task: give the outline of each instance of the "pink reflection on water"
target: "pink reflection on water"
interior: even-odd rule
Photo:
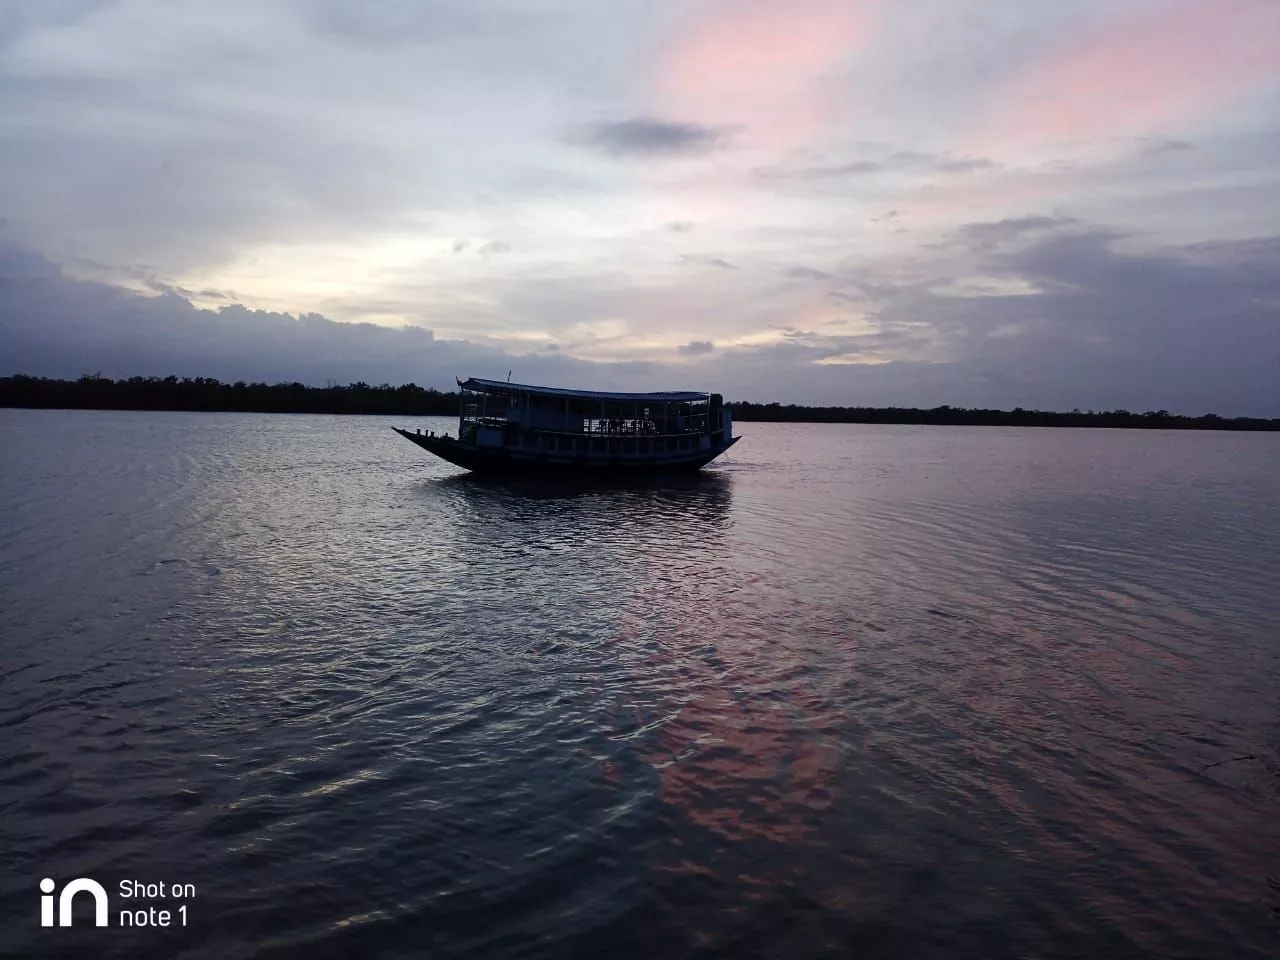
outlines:
[[[780,575],[762,572],[749,577],[742,590],[728,595],[723,582],[692,583],[685,593],[654,583],[633,601],[633,610],[651,624],[656,620],[664,626],[646,666],[650,674],[673,674],[680,679],[669,721],[656,726],[640,743],[639,752],[658,772],[662,800],[674,814],[707,829],[728,844],[756,838],[801,847],[815,836],[818,819],[831,805],[839,753],[824,736],[830,725],[831,708],[814,679],[805,650],[783,641],[780,626],[812,619],[804,601],[779,589],[786,584]],[[827,637],[837,637],[836,627],[824,624],[819,628]]]

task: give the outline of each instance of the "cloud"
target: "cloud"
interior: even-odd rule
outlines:
[[[829,278],[831,274],[825,271],[814,268],[801,265],[794,265],[788,267],[783,270],[783,274],[789,278],[800,280],[820,280]]]
[[[715,388],[733,398],[790,402],[887,405],[1166,409],[1181,412],[1280,416],[1280,333],[1275,306],[1280,300],[1280,237],[1176,247],[1139,254],[1116,250],[1116,233],[1079,223],[1048,228],[1031,217],[1032,224],[973,223],[960,228],[944,250],[921,250],[908,270],[868,267],[832,276],[845,290],[823,301],[832,306],[757,343],[732,336],[671,344],[681,360],[699,363],[710,356],[701,344],[713,344]],[[514,366],[528,382],[651,390],[688,381],[683,369],[640,357],[626,362],[589,362],[571,355],[575,344],[627,344],[647,332],[617,318],[578,322],[556,337],[512,349],[476,340],[441,339],[426,329],[337,323],[317,315],[296,316],[231,306],[202,311],[175,293],[148,297],[97,282],[71,280],[29,250],[0,246],[0,373],[73,376],[96,370],[113,377],[141,374],[213,375],[225,380],[414,382],[448,389],[455,374],[503,374]],[[993,233],[1017,237],[1019,243],[969,246],[963,238]],[[959,269],[993,280],[953,292]],[[517,300],[536,305],[535,288],[524,287]],[[539,310],[562,311],[565,304],[548,299]]]
[[[988,157],[959,157],[912,151],[899,151],[890,156],[890,164],[898,169],[923,171],[950,174],[964,174],[997,169],[1000,165]]]
[[[713,0],[705,4],[677,6],[680,16],[652,66],[650,82],[665,110],[704,124],[728,123],[741,126],[743,143],[784,149],[799,146],[820,135],[844,105],[837,89],[823,81],[874,38],[879,11],[879,0],[793,0],[784,4],[747,0]]]
[[[968,141],[970,148],[985,154],[1049,142],[1066,142],[1159,130],[1274,81],[1280,71],[1280,5],[1270,0],[1185,0],[1175,3],[1145,5],[1125,19],[1104,20],[1084,33],[1065,32],[1059,44],[1030,60],[993,104],[989,117]]]
[[[1216,244],[1211,252],[1195,246],[1140,253],[1116,251],[1117,232],[1080,225],[1043,230],[1045,218],[970,224],[958,231],[959,237],[1015,235],[1026,242],[1011,250],[982,247],[972,269],[1019,285],[1017,292],[959,296],[936,291],[938,281],[950,278],[954,264],[947,264],[932,280],[926,272],[887,291],[882,290],[870,314],[881,331],[929,332],[932,348],[945,356],[952,375],[981,376],[989,386],[965,392],[967,402],[1089,408],[1176,409],[1188,412],[1222,411],[1273,416],[1280,411],[1280,385],[1267,370],[1280,369],[1280,322],[1275,307],[1280,300],[1280,238]]]
[[[1184,152],[1196,149],[1196,144],[1186,140],[1163,138],[1152,138],[1145,141],[1140,149],[1141,154],[1149,156]]]
[[[989,249],[1022,237],[1030,233],[1037,233],[1075,225],[1078,222],[1071,218],[1040,215],[1028,215],[1021,217],[1004,219],[999,221],[973,223],[965,225],[959,230],[959,238],[971,248],[981,250]]]
[[[709,354],[715,350],[714,344],[710,341],[692,341],[678,347],[678,353],[682,356],[696,356]]]
[[[963,174],[994,169],[999,166],[996,162],[988,158],[963,158],[959,159],[942,160],[936,163],[936,169],[945,173]]]
[[[228,380],[301,381],[315,384],[329,381],[414,382],[448,389],[454,375],[472,371],[509,369],[513,362],[553,383],[595,378],[592,365],[567,357],[544,360],[465,341],[441,341],[423,327],[392,328],[367,324],[338,323],[316,314],[295,316],[228,305],[216,310],[200,310],[175,292],[148,297],[103,283],[70,280],[45,261],[18,246],[0,244],[0,353],[5,369],[0,372],[69,377],[97,371],[114,377],[148,374],[206,375]]]
[[[754,172],[757,177],[764,180],[820,181],[864,177],[881,174],[907,173],[922,176],[942,174],[965,174],[998,169],[999,164],[986,157],[953,157],[913,151],[896,151],[883,160],[860,159],[834,164],[804,165],[786,165],[757,168]]]
[[[1111,390],[1100,369],[1154,405],[1174,407],[1152,364],[1103,327],[1126,322],[1089,296],[1111,272],[1126,279],[1112,295],[1138,309],[1123,284],[1146,284],[1157,313],[1176,276],[1256,283],[1265,266],[1238,238],[1273,234],[1280,212],[1276,182],[1278,4],[1265,0],[1042,4],[933,3],[926,12],[877,0],[567,3],[534,13],[504,0],[180,4],[63,0],[13,6],[0,23],[0,232],[49,258],[28,263],[25,285],[45,270],[46,300],[0,292],[9,309],[42,318],[43,330],[4,314],[0,361],[31,355],[72,369],[141,362],[206,374],[205,359],[261,377],[300,376],[311,363],[320,378],[423,379],[411,370],[487,364],[504,376],[513,356],[562,354],[548,379],[680,377],[702,363],[727,392],[758,389],[761,397],[961,402],[980,393],[1026,405],[1061,381],[1052,369],[1036,382],[1042,355],[1077,356],[1081,390]],[[1215,390],[1187,371],[1181,349],[1160,339],[1150,350],[1184,373],[1183,398]],[[1053,341],[1088,308],[1101,317],[1086,346]],[[1251,355],[1214,361],[1249,385]],[[713,356],[677,356],[692,335],[718,345]],[[1175,263],[1150,281],[1133,258]],[[1224,301],[1243,315],[1258,309],[1227,288]],[[372,323],[435,331],[383,336]],[[1069,276],[1094,244],[1093,274]],[[1216,307],[1200,306],[1202,323],[1223,325]]]
[[[768,180],[824,180],[867,175],[882,172],[886,167],[880,162],[863,160],[834,165],[794,167],[760,167],[755,172],[756,176]]]
[[[497,239],[476,243],[469,239],[460,239],[452,242],[450,246],[450,252],[452,256],[457,256],[472,250],[482,258],[505,253],[512,251],[512,246],[510,242]]]
[[[659,156],[703,153],[722,145],[728,133],[726,128],[690,123],[670,122],[647,118],[635,118],[618,122],[600,122],[589,125],[574,137],[576,141],[610,154],[621,156]]]
[[[685,262],[718,268],[725,270],[736,270],[737,266],[720,257],[684,254],[680,257]]]
[[[120,267],[149,263],[165,281],[203,285],[208,273],[238,289],[251,261],[309,247],[308,258],[330,257],[318,272],[339,283],[338,269],[355,274],[351,249],[375,243],[506,233],[514,219],[528,221],[586,193],[600,197],[608,176],[574,160],[555,132],[600,109],[598,101],[574,95],[583,82],[574,69],[609,78],[648,14],[634,8],[525,15],[451,0],[422,5],[390,0],[367,10],[347,0],[276,4],[229,0],[214,8],[123,2],[59,3],[21,17],[0,16],[0,181],[5,184],[0,214],[19,226],[18,236],[65,262],[74,254]],[[297,289],[296,272],[275,264],[270,284]]]

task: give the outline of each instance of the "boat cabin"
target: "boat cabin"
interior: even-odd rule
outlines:
[[[459,439],[477,447],[565,455],[572,457],[649,458],[716,450],[732,442],[731,414],[719,394],[680,391],[647,393],[603,392],[532,386],[471,378],[458,381],[460,400]]]

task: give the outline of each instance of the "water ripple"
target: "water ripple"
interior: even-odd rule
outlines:
[[[1280,461],[1274,436],[747,424],[731,456],[699,478],[626,484],[477,481],[424,458],[377,419],[0,411],[6,461],[0,481],[0,636],[4,636],[0,832],[11,866],[0,886],[14,951],[119,956],[899,956],[1269,956],[1275,945],[1268,875],[1277,779],[1277,512],[1268,492]],[[188,930],[39,930],[35,887],[42,876],[196,883]]]

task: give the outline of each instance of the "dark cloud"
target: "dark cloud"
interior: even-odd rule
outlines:
[[[1175,139],[1153,139],[1144,142],[1140,150],[1141,154],[1149,156],[1190,151],[1196,149],[1196,145],[1190,141]]]
[[[180,285],[169,284],[158,280],[152,276],[145,276],[140,278],[142,285],[154,292],[160,294],[170,294],[189,299],[195,298],[195,294],[189,289]]]
[[[890,160],[895,167],[903,169],[914,169],[949,174],[964,174],[999,168],[1000,164],[989,158],[983,157],[958,157],[909,151],[902,151],[893,154]]]
[[[814,268],[801,265],[794,265],[788,267],[783,270],[784,275],[790,278],[800,280],[818,280],[830,278],[830,273]]]
[[[636,118],[619,122],[601,122],[589,125],[573,137],[578,142],[611,154],[625,156],[629,155],[650,156],[702,153],[720,146],[727,134],[726,128],[690,123],[669,122],[648,118]]]
[[[1076,225],[1077,221],[1071,218],[1040,215],[1029,215],[1021,217],[1003,219],[999,221],[972,223],[966,225],[959,230],[960,239],[969,247],[976,250],[986,250],[1028,234],[1047,231]]]
[[[881,273],[870,267],[832,276],[831,306],[852,301],[865,332],[849,334],[823,320],[786,331],[778,342],[756,347],[702,347],[713,340],[687,342],[676,352],[728,397],[768,401],[871,405],[1166,409],[1186,413],[1280,416],[1280,237],[1196,245],[1142,253],[1117,250],[1117,234],[1060,218],[1026,217],[958,229],[948,249],[968,249],[969,237],[1015,237],[1019,243],[985,242],[967,255],[972,276],[986,278],[963,296],[947,292],[957,279],[954,258],[942,253],[933,268],[923,253],[916,274]],[[502,375],[516,367],[526,381],[589,387],[674,388],[689,382],[688,370],[653,362],[591,363],[566,356],[551,345],[520,353],[477,342],[438,339],[427,329],[336,323],[316,314],[292,316],[231,306],[201,311],[175,292],[147,297],[102,283],[70,280],[49,262],[20,247],[0,246],[0,371],[52,376],[166,374],[264,380],[414,382],[448,388],[456,374]],[[539,287],[511,288],[512,303],[536,304]],[[546,294],[536,313],[563,313],[567,304]],[[613,304],[591,298],[594,314]]]
[[[714,351],[715,347],[713,343],[709,341],[692,341],[678,347],[678,353],[683,356],[695,356],[708,354]]]
[[[997,279],[982,296],[945,294],[956,275],[949,259],[905,281],[861,275],[843,279],[846,289],[829,294],[833,299],[855,301],[871,333],[848,335],[822,327],[786,330],[779,343],[717,351],[714,369],[734,398],[816,403],[927,406],[944,404],[1011,408],[1168,410],[1192,414],[1280,416],[1280,262],[1280,237],[1187,246],[1139,254],[1116,250],[1117,233],[1076,223],[1051,230],[1038,218],[1019,218],[1003,225],[973,224],[956,232],[953,248],[967,235],[1014,234],[1023,242],[981,251],[971,268]],[[846,362],[852,359],[888,360],[873,364]]]
[[[474,246],[471,240],[461,239],[453,242],[450,249],[452,255],[456,256],[465,253],[470,250],[474,249],[475,253],[483,257],[511,252],[512,246],[509,242],[502,240],[489,240]]]
[[[837,165],[797,167],[759,167],[753,172],[757,177],[767,180],[823,180],[866,175],[877,173],[885,169],[884,164],[874,161],[854,161]]]
[[[1141,254],[1116,251],[1117,233],[1100,229],[1041,232],[1047,218],[1026,218],[994,224],[972,224],[960,231],[963,236],[1030,232],[1031,241],[1011,251],[991,253],[982,266],[990,275],[1018,281],[1036,292],[970,297],[949,296],[931,291],[926,283],[909,284],[882,295],[873,315],[883,330],[928,331],[949,358],[948,368],[986,386],[959,391],[962,403],[1056,407],[1155,409],[1276,416],[1280,411],[1280,311],[1280,260],[1258,251],[1280,249],[1280,238],[1217,245],[1212,259],[1196,246]]]
[[[0,246],[0,374],[24,373],[72,378],[92,371],[115,377],[138,375],[214,376],[226,380],[299,381],[316,384],[328,381],[411,382],[449,389],[455,375],[481,371],[504,372],[516,363],[531,376],[553,383],[594,382],[607,389],[613,376],[598,365],[566,357],[519,355],[467,341],[439,341],[423,327],[392,328],[363,323],[337,323],[317,314],[294,316],[229,305],[216,310],[199,310],[176,292],[145,296],[103,283],[68,279],[49,263],[18,246]]]
[[[680,258],[687,262],[707,266],[711,266],[720,269],[733,270],[737,269],[735,265],[720,257],[683,254]]]
[[[884,160],[858,159],[843,163],[820,165],[759,167],[753,173],[762,180],[794,181],[819,181],[867,176],[875,174],[898,171],[910,171],[952,174],[962,174],[998,168],[999,164],[988,158],[957,158],[913,151],[897,151]]]
[[[998,165],[993,160],[986,158],[963,158],[938,161],[934,168],[944,173],[955,173],[960,174],[995,169]]]
[[[989,158],[981,157],[959,157],[912,151],[899,151],[890,156],[890,163],[896,168],[929,170],[945,173],[967,173],[997,168],[999,164]]]

